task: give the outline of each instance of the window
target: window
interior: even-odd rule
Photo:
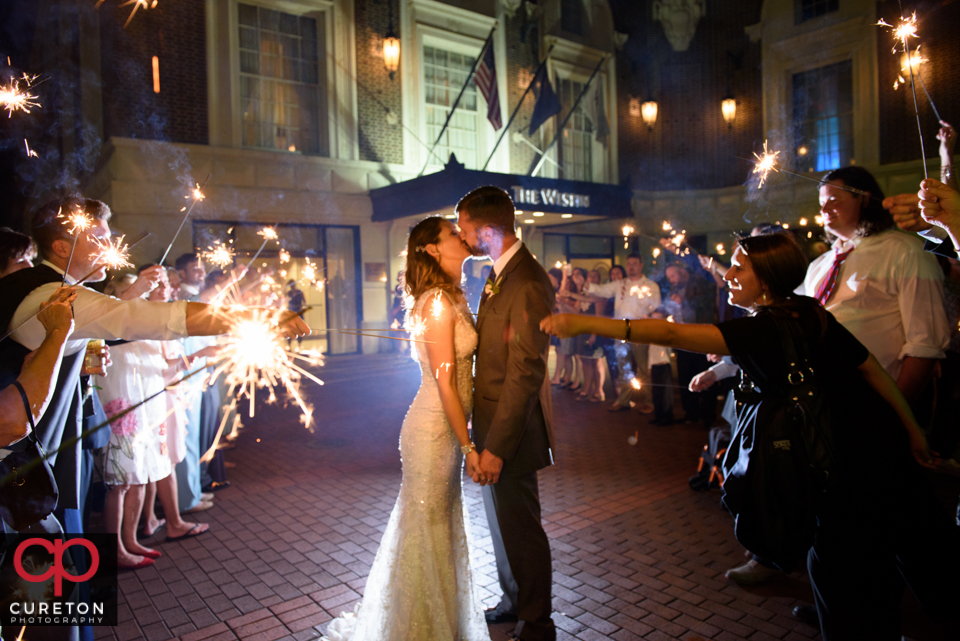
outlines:
[[[839,0],[795,0],[795,23],[798,24],[833,11],[837,11],[839,7]]]
[[[321,114],[321,69],[319,65],[318,24],[323,18],[304,17],[244,4],[238,4],[240,73],[240,90],[242,110],[242,145],[248,147],[314,154],[326,153],[320,132]]]
[[[793,115],[796,134],[796,152],[800,169],[810,171],[827,171],[849,164],[853,153],[853,135],[852,65],[850,60],[793,75]]]
[[[561,0],[561,30],[578,35],[583,35],[584,16],[582,0]]]
[[[573,115],[568,119],[558,144],[560,163],[559,177],[570,180],[593,181],[592,151],[594,135],[594,127],[585,110],[582,100]],[[566,114],[577,100],[584,88],[584,84],[570,79],[557,78],[558,95],[562,106],[561,114]]]
[[[437,138],[447,119],[448,114],[476,60],[474,56],[425,45],[423,49],[424,86],[425,92],[427,140],[432,144]],[[434,151],[436,156],[431,155],[429,165],[438,165],[441,158],[445,164],[451,153],[469,169],[478,169],[479,134],[478,93],[473,79],[471,79],[452,117]]]

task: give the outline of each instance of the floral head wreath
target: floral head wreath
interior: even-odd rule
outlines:
[[[427,251],[425,245],[420,245],[415,248],[415,251],[419,253],[424,252],[424,253]]]

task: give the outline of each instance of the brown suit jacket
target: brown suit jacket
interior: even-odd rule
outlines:
[[[479,339],[476,359],[473,434],[478,450],[487,449],[504,460],[503,475],[515,476],[532,472],[552,464],[555,444],[552,416],[551,390],[547,368],[549,337],[539,329],[539,322],[554,310],[555,294],[546,272],[523,245],[498,276],[498,293],[482,296],[477,322]]]

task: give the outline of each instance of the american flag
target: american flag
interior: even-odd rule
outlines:
[[[475,75],[476,84],[488,105],[487,117],[496,132],[502,127],[502,121],[499,101],[495,63],[492,42],[487,48]]]

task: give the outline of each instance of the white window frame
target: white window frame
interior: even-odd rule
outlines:
[[[325,121],[318,119],[317,126],[326,142],[327,158],[354,159],[359,157],[357,130],[357,97],[354,79],[356,75],[353,0],[206,0],[209,141],[211,146],[222,146],[255,151],[265,151],[261,148],[244,147],[242,143],[242,103],[240,93],[240,68],[238,4],[242,3],[302,16],[322,18],[325,33],[317,33],[322,48],[320,52],[324,78],[322,89],[326,114]],[[297,155],[302,154],[278,149],[275,153]],[[338,59],[345,69],[336,64]]]
[[[616,184],[618,180],[616,163],[617,153],[617,122],[615,110],[616,98],[614,58],[610,56],[605,60],[592,83],[602,83],[607,121],[610,130],[606,147],[593,137],[591,150],[592,178],[590,182]],[[559,78],[570,80],[586,84],[604,52],[560,38],[549,37],[545,46],[554,45],[554,51],[548,63],[548,72],[552,83]],[[566,114],[564,109],[541,127],[541,149],[550,144]],[[560,176],[556,166],[547,160],[536,175],[555,179]],[[550,158],[556,162],[560,161],[558,143],[549,153]]]
[[[409,130],[404,132],[404,163],[415,176],[430,158],[427,171],[435,171],[442,168],[428,150],[434,141],[427,134],[424,72],[422,63],[424,44],[477,57],[496,20],[493,16],[481,14],[433,0],[411,0],[401,3],[401,68],[404,123]],[[506,47],[502,23],[494,32],[493,43],[501,114],[504,127],[509,114],[504,98],[507,94],[506,77]],[[478,164],[477,169],[481,169],[502,130],[495,132],[486,117],[485,103],[478,89]],[[509,144],[505,140],[498,149],[486,171],[509,171]],[[417,140],[411,132],[416,132]]]

